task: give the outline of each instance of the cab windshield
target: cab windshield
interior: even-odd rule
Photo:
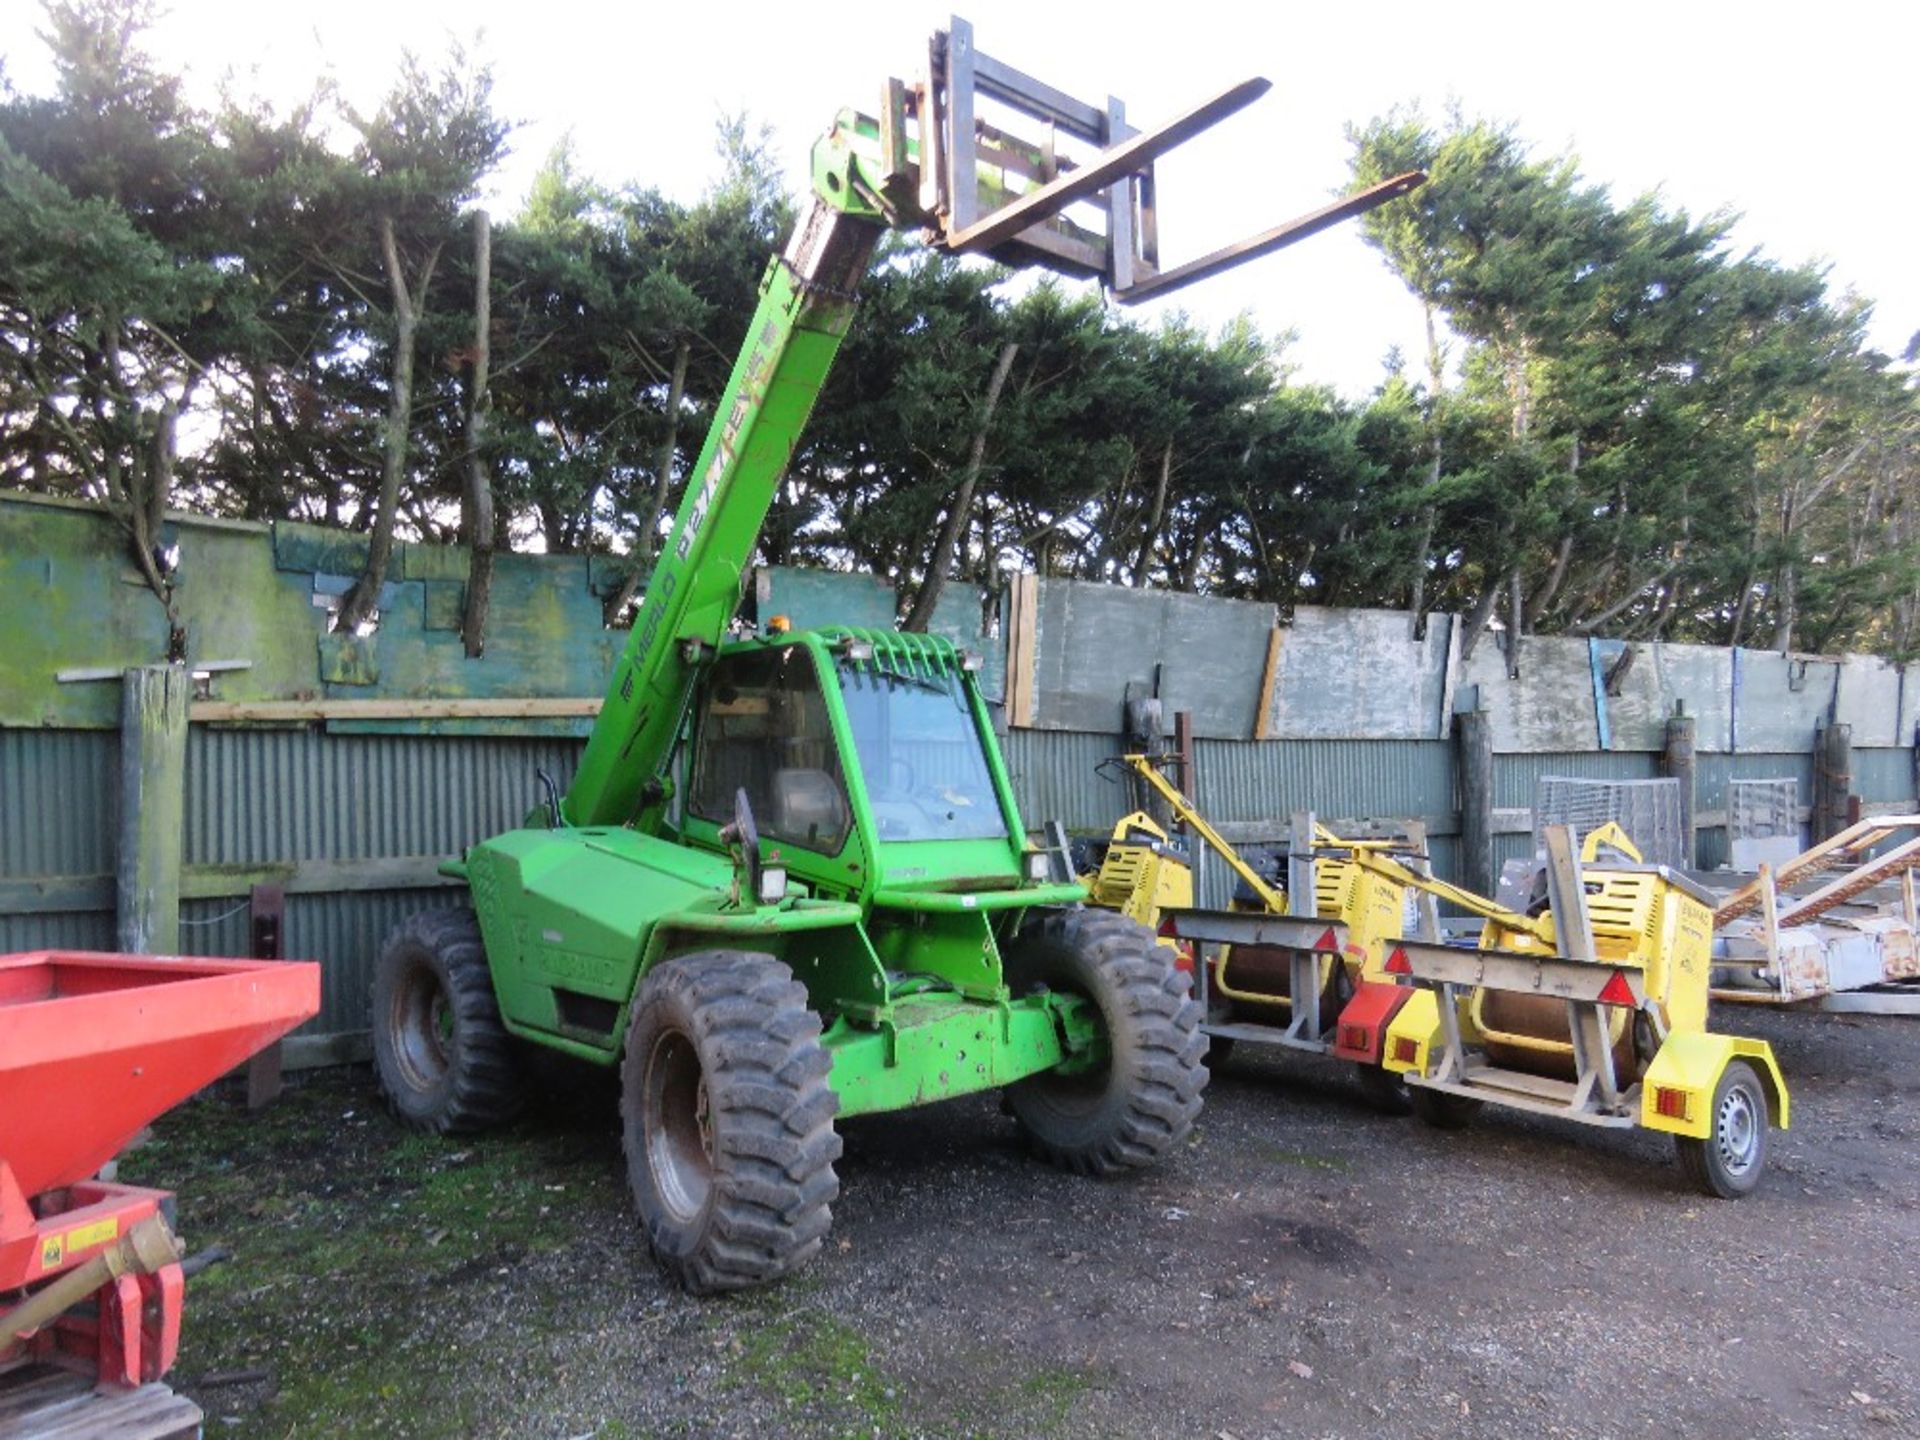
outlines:
[[[897,673],[874,664],[840,663],[838,672],[857,757],[881,840],[977,839],[1005,837],[1007,831],[963,683],[956,674]]]

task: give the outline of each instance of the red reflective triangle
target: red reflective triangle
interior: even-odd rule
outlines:
[[[1403,948],[1396,947],[1385,963],[1384,968],[1387,973],[1403,975],[1411,975],[1412,967]]]
[[[1612,976],[1599,993],[1598,1000],[1602,1003],[1632,1007],[1637,1003],[1627,979],[1622,971],[1616,969]]]
[[[1338,952],[1340,948],[1335,931],[1329,926],[1313,947],[1316,952]]]

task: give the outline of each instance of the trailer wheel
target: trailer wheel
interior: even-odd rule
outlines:
[[[1445,1130],[1458,1130],[1466,1128],[1480,1111],[1484,1102],[1475,1098],[1437,1091],[1422,1086],[1408,1085],[1410,1107],[1414,1115],[1430,1126]]]
[[[1749,1195],[1761,1181],[1768,1145],[1769,1113],[1765,1092],[1754,1069],[1744,1060],[1733,1060],[1726,1066],[1715,1089],[1711,1109],[1712,1132],[1705,1140],[1675,1135],[1676,1158],[1683,1173],[1701,1192],[1718,1198],[1735,1199]]]
[[[411,1128],[439,1134],[474,1132],[513,1118],[524,1098],[510,1040],[502,1024],[477,921],[470,907],[418,911],[390,932],[376,961],[371,1004],[373,1053],[378,1080],[395,1114]]]
[[[1390,1071],[1378,1064],[1357,1064],[1354,1072],[1357,1085],[1366,1103],[1381,1114],[1404,1116],[1413,1108],[1412,1088],[1406,1082],[1402,1073]]]
[[[653,1253],[662,1267],[692,1293],[703,1294],[746,1288],[778,1279],[816,1254],[830,1226],[841,1143],[833,1124],[839,1101],[827,1082],[831,1060],[820,1043],[821,1023],[788,967],[766,955],[713,950],[664,962],[648,973],[635,1003],[622,1069],[623,1138],[631,1189]]]
[[[1087,997],[1099,1011],[1109,1054],[1093,1069],[1071,1073],[1048,1072],[1030,1077],[1009,1088],[1008,1098],[1017,1122],[1037,1153],[1054,1164],[1083,1174],[1107,1175],[1153,1163],[1178,1147],[1199,1111],[1207,1073],[1202,1058],[1208,1047],[1188,977],[1177,969],[1149,930],[1119,915],[1094,909],[1051,911],[1029,925],[1005,956],[1006,979],[1017,995],[1042,987]]]

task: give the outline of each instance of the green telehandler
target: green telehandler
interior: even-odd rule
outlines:
[[[1203,1040],[1189,982],[1150,932],[1119,915],[1083,908],[1081,886],[1050,881],[1047,853],[1029,846],[971,657],[939,637],[848,628],[740,633],[741,590],[771,498],[853,316],[874,243],[885,228],[921,227],[932,245],[1099,278],[1123,301],[1165,292],[1401,194],[1420,177],[1402,177],[1186,266],[1159,267],[1152,208],[1153,158],[1257,97],[1266,82],[1247,81],[1155,132],[1135,133],[1117,101],[1087,106],[978,51],[960,19],[933,37],[926,80],[887,83],[878,118],[844,111],[813,153],[811,204],[765,275],[756,312],[575,776],[563,795],[553,783],[521,827],[478,843],[445,869],[467,883],[472,908],[424,910],[399,925],[378,957],[371,1001],[378,1078],[402,1121],[431,1132],[473,1131],[511,1116],[522,1096],[516,1060],[529,1042],[620,1071],[624,1145],[635,1202],[659,1264],[696,1293],[776,1280],[820,1249],[838,1190],[836,1120],[1004,1087],[1014,1118],[1044,1158],[1100,1176],[1156,1161],[1181,1143],[1201,1105]],[[1043,124],[1045,144],[1023,143],[974,114],[983,99]],[[1077,164],[1056,151],[1061,136],[1091,147]]]

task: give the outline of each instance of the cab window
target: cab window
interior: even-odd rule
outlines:
[[[851,827],[851,812],[827,710],[814,664],[803,646],[740,652],[717,659],[710,673],[695,742],[694,777],[688,804],[693,815],[722,824],[733,819],[736,791],[745,790],[761,835],[825,854],[838,853]]]

